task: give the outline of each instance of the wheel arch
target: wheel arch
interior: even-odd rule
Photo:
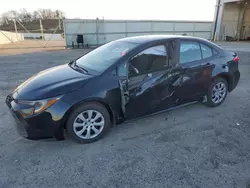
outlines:
[[[226,80],[228,85],[228,92],[231,92],[232,90],[232,80],[230,75],[228,74],[230,73],[221,73],[217,75],[214,77],[214,80],[218,78],[222,78]]]
[[[70,115],[75,109],[81,105],[83,105],[87,103],[97,103],[105,107],[107,110],[110,116],[110,120],[113,127],[116,123],[115,112],[112,108],[107,102],[102,99],[98,98],[89,98],[91,99],[86,99],[78,102],[69,108],[65,114],[63,118],[63,122],[62,127],[65,128],[66,128],[66,124],[68,119]]]

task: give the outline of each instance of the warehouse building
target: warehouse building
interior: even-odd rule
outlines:
[[[84,41],[85,45],[93,46],[97,46],[108,42],[114,40],[121,38],[141,35],[160,34],[164,34],[185,35],[201,37],[208,39],[211,39],[212,35],[211,34],[212,22],[192,21],[162,21],[140,20],[112,20],[96,19],[92,20],[76,19],[64,19],[64,30],[65,34],[66,46],[69,47],[76,46],[77,40],[77,36],[82,36]]]
[[[117,20],[93,19],[92,20],[86,19],[64,19],[64,34],[67,47],[77,46],[77,42],[81,42],[81,37],[85,45],[92,46],[98,46],[113,40],[125,37],[154,34],[165,34],[184,35],[195,36],[217,41],[226,40],[250,40],[250,0],[217,0],[215,8],[214,22],[194,21],[167,21],[137,20]]]
[[[250,40],[250,0],[217,0],[217,4],[216,6],[214,23],[213,32],[213,38],[216,40],[246,40]]]

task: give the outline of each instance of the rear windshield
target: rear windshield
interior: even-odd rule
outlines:
[[[78,59],[76,60],[76,64],[81,67],[87,70],[91,70],[96,72],[101,73],[116,62],[116,61],[128,52],[135,48],[138,44],[134,43],[127,42],[121,41],[114,41],[109,43],[108,43],[97,48]]]

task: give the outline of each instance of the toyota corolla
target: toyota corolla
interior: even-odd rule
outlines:
[[[71,138],[80,143],[94,142],[104,136],[112,126],[123,121],[163,111],[195,101],[200,101],[211,107],[219,106],[226,98],[228,92],[232,92],[237,85],[240,78],[239,65],[239,58],[236,53],[230,52],[204,39],[184,36],[152,36],[145,36],[125,38],[110,42],[95,49],[70,63],[54,67],[38,73],[30,78],[19,86],[6,98],[6,102],[15,120],[17,129],[22,136],[31,139],[54,137],[59,140],[64,139],[65,129]]]

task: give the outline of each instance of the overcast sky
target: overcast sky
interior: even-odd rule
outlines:
[[[104,17],[104,19],[140,19],[175,20],[195,20],[212,21],[214,16],[216,0],[59,0],[44,0],[40,1],[26,0],[11,0],[7,1],[2,1],[0,8],[0,14],[6,11],[11,10],[17,10],[21,8],[26,8],[29,12],[39,8],[44,8],[59,9],[65,12],[68,18],[89,18],[89,19],[98,17],[100,18]]]

